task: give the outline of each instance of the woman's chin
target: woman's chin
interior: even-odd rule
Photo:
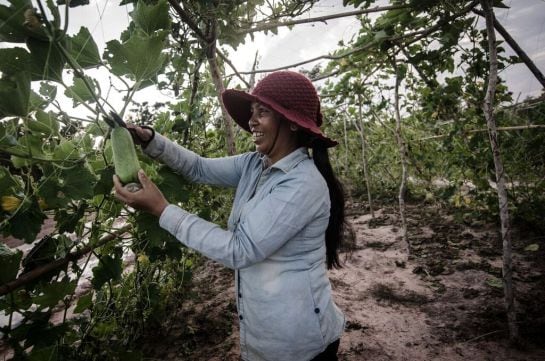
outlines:
[[[262,154],[266,154],[266,150],[264,146],[262,145],[264,144],[256,143],[255,142],[255,147],[256,151]]]

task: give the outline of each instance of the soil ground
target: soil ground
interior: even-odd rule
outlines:
[[[444,210],[433,207],[410,206],[408,210],[409,237],[412,246],[410,258],[400,233],[399,222],[394,208],[383,208],[376,212],[374,219],[363,212],[363,205],[354,204],[348,217],[357,237],[352,252],[343,252],[344,268],[330,271],[330,278],[336,303],[346,313],[346,331],[341,340],[339,360],[436,360],[445,361],[489,360],[502,361],[545,360],[545,248],[541,245],[537,251],[525,250],[527,246],[544,238],[514,233],[514,277],[517,297],[518,323],[522,340],[517,347],[510,346],[501,285],[502,245],[496,226],[458,222]],[[205,261],[195,271],[192,297],[167,322],[168,333],[148,337],[142,346],[148,360],[239,360],[238,332],[232,271],[210,261]]]

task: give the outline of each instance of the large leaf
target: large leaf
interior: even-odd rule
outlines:
[[[30,68],[32,80],[45,80],[62,81],[62,72],[65,64],[65,60],[62,55],[52,42],[29,38],[26,43],[32,55]]]
[[[92,87],[89,89],[82,78],[76,77],[74,79],[74,84],[70,87],[65,90],[64,94],[68,97],[72,99],[74,107],[81,103],[88,102],[94,102],[94,94],[96,94],[96,88],[97,84],[91,77],[85,76],[87,83]]]
[[[32,199],[24,202],[20,210],[11,218],[6,231],[14,237],[23,240],[27,243],[32,243],[41,229],[43,222],[46,217],[42,212],[36,199],[32,197]]]
[[[13,119],[9,121],[0,122],[0,147],[2,146],[9,147],[18,145],[17,138],[16,138],[18,131],[18,127],[17,120]]]
[[[8,247],[2,243],[0,243],[0,284],[4,284],[15,279],[17,275],[19,268],[20,262],[23,254],[20,250],[13,251]]]
[[[28,358],[29,361],[48,361],[57,360],[58,358],[58,348],[59,347],[57,345],[49,346],[42,348],[33,348]]]
[[[135,9],[131,14],[131,16],[136,25],[146,33],[150,35],[154,32],[158,30],[168,29],[170,24],[169,11],[169,6],[165,0],[160,0],[155,4],[148,5],[143,1],[138,1]]]
[[[11,115],[18,116],[26,116],[28,113],[30,93],[31,93],[30,85],[31,81],[28,72],[30,68],[31,60],[30,54],[24,48],[9,48],[7,49],[0,49],[0,72],[2,72],[2,77],[0,80],[0,112],[5,116]]]
[[[28,113],[28,109],[30,94],[30,78],[27,73],[22,72],[15,75],[0,79],[0,111],[3,115],[3,117],[10,115],[15,116],[26,116]]]
[[[71,233],[75,232],[75,230],[79,222],[84,216],[86,207],[87,207],[87,203],[84,202],[78,206],[74,211],[68,212],[64,210],[60,210],[56,213],[55,218],[59,231],[59,233]]]
[[[10,174],[9,170],[3,167],[0,167],[0,195],[10,195],[21,189],[21,184]]]
[[[93,296],[93,292],[90,292],[80,297],[76,306],[73,312],[76,314],[80,313],[87,309],[91,308],[92,304],[93,304],[92,300]]]
[[[135,31],[127,42],[121,44],[116,39],[107,43],[107,49],[103,57],[108,60],[112,68],[112,72],[117,75],[131,75],[135,81],[142,81],[152,78],[161,69],[167,58],[166,54],[162,53],[168,33],[167,31],[161,31],[152,35],[148,35],[141,31]]]
[[[119,281],[121,277],[122,269],[122,259],[117,253],[114,257],[107,255],[101,256],[100,260],[98,265],[92,269],[93,274],[93,278],[91,282],[94,289],[99,290],[102,286],[102,285],[111,280],[115,281]]]
[[[0,63],[0,71],[5,75],[10,75],[14,74],[25,71],[24,72],[28,71],[30,63],[30,53],[23,48],[17,47],[12,48],[6,48],[0,49],[0,59],[3,59]]]
[[[90,171],[85,164],[81,164],[71,168],[59,170],[55,168],[48,167],[44,167],[45,180],[39,185],[39,194],[51,208],[63,208],[72,200],[90,199],[94,195],[93,190],[96,178]]]
[[[187,189],[187,181],[181,176],[173,172],[166,167],[162,167],[158,172],[158,173],[162,180],[156,181],[158,186],[165,196],[168,199],[173,202],[188,202],[190,194]]]
[[[56,118],[56,115],[52,112],[47,113],[42,110],[37,110],[35,116],[36,119],[29,119],[27,123],[27,127],[34,133],[40,133],[49,136],[58,135],[60,126]]]
[[[99,195],[103,194],[104,195],[110,194],[113,188],[113,176],[115,173],[115,168],[111,166],[101,170],[99,173],[99,180],[96,184],[94,188],[94,194]]]
[[[43,285],[42,288],[43,294],[33,298],[33,302],[45,308],[48,307],[54,307],[62,300],[67,296],[74,293],[77,283],[75,279],[71,281],[68,277],[64,277],[60,282],[55,282]]]
[[[24,43],[28,35],[28,31],[24,24],[25,22],[25,11],[32,8],[31,0],[19,0],[17,1],[11,1],[11,6],[0,5],[0,41]]]
[[[67,49],[69,53],[80,66],[84,68],[89,68],[98,66],[102,63],[98,49],[98,48],[89,31],[86,27],[81,27],[77,35],[67,38]]]

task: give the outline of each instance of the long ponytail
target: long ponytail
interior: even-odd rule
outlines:
[[[342,268],[338,253],[343,241],[343,237],[345,226],[345,198],[342,184],[337,178],[334,173],[330,162],[327,148],[318,142],[314,141],[312,147],[312,155],[316,166],[326,181],[329,191],[331,205],[329,223],[327,228],[325,237],[326,249],[326,261],[328,269],[335,268]]]

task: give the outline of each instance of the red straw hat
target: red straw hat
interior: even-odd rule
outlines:
[[[290,71],[277,71],[268,75],[259,82],[251,93],[232,89],[225,90],[222,94],[222,99],[227,110],[234,120],[244,129],[249,132],[249,121],[251,117],[251,102],[259,102],[279,113],[289,121],[299,126],[301,130],[313,135],[327,147],[333,147],[339,143],[325,136],[319,128],[322,123],[322,115],[320,111],[320,102],[317,92],[312,83],[307,77],[299,73]]]

